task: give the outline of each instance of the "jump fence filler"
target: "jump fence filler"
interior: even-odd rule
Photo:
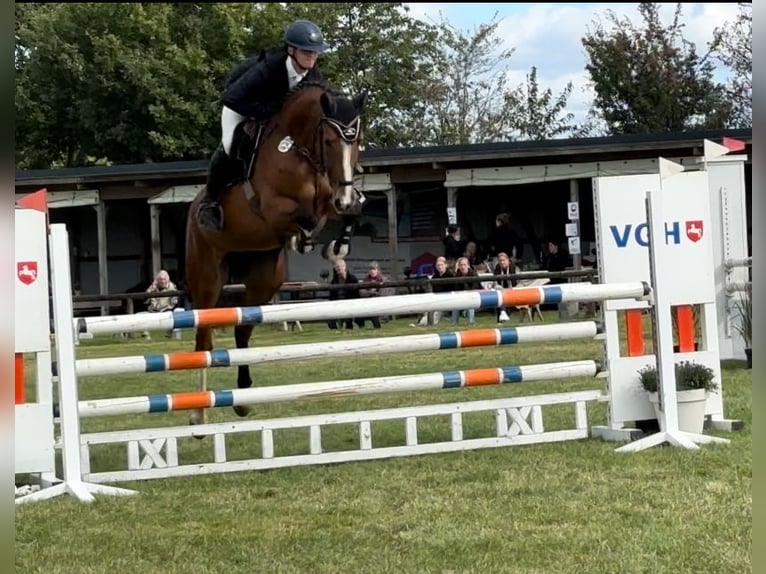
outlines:
[[[80,434],[79,416],[89,416],[171,410],[204,406],[255,404],[313,396],[327,396],[432,389],[456,389],[462,387],[539,379],[597,375],[599,368],[596,361],[574,361],[544,365],[515,366],[396,377],[387,377],[242,390],[196,393],[80,402],[77,397],[77,372],[91,369],[115,370],[111,360],[101,366],[94,360],[78,363],[75,356],[75,323],[72,315],[67,232],[63,225],[53,225],[49,231],[60,400],[61,447],[65,457],[64,484],[26,496],[16,502],[46,498],[67,490],[87,502],[100,484],[107,482],[259,469],[308,464],[377,459],[399,456],[588,438],[586,403],[603,398],[598,390],[515,398],[298,417],[273,420],[239,421],[204,425]],[[577,284],[527,289],[464,293],[428,294],[413,310],[449,310],[457,306],[484,308],[523,302],[548,302],[649,296],[650,288],[643,282],[616,285]],[[165,329],[168,320],[179,321],[175,325],[191,327],[204,320],[223,325],[244,321],[279,322],[294,314],[309,315],[305,308],[310,307],[314,317],[352,317],[359,314],[359,307],[348,305],[340,309],[332,302],[190,312],[186,315],[150,317],[156,329]],[[435,338],[408,339],[400,349],[434,347],[448,348],[529,342],[551,334],[552,328],[525,327],[440,334]],[[359,450],[322,452],[321,428],[346,423],[358,425],[361,444]],[[117,443],[127,445],[128,470],[92,473],[90,450],[92,446]],[[275,430],[301,428],[309,430],[309,455],[275,456],[274,439]],[[179,438],[213,436],[213,462],[178,465]],[[260,433],[261,457],[253,460],[226,460],[226,436],[237,433]],[[374,448],[370,424],[384,420],[401,420],[406,430],[406,445]],[[451,421],[451,440],[434,443],[418,443],[418,422],[421,418],[448,415]],[[575,429],[546,431],[543,424],[542,407],[569,403],[575,406]],[[464,439],[463,430],[464,414],[487,412],[495,419],[496,436]],[[597,330],[592,321],[559,328],[557,338],[593,337]],[[113,330],[144,329],[148,323],[117,317],[108,323]],[[317,352],[318,347],[292,345],[281,357],[288,358]],[[407,308],[406,296],[393,298],[396,308]],[[132,491],[103,489],[103,494],[126,494]],[[26,229],[23,212],[17,212],[21,229]],[[268,350],[251,349],[268,357]],[[375,313],[368,306],[363,313]]]
[[[706,140],[704,144],[704,157],[686,172],[684,166],[659,158],[660,172],[655,174],[593,178],[593,194],[599,271],[601,283],[645,281],[653,285],[649,258],[651,242],[645,203],[647,190],[662,190],[669,198],[664,207],[663,244],[678,264],[668,269],[668,277],[674,278],[668,287],[673,294],[672,311],[677,326],[678,350],[672,354],[675,361],[695,361],[712,369],[720,386],[720,346],[732,349],[731,328],[724,328],[731,316],[726,300],[726,286],[724,282],[724,262],[728,256],[748,254],[741,235],[746,226],[744,215],[744,155],[724,157],[730,149]],[[610,440],[630,440],[636,430],[625,426],[631,422],[657,418],[639,381],[637,370],[654,363],[655,356],[644,351],[644,312],[651,306],[649,301],[607,300],[602,307],[605,337],[605,367],[608,374],[608,425],[593,427],[593,435]],[[741,429],[742,422],[723,418],[722,385],[719,393],[709,393],[704,410],[710,426],[724,430]],[[624,312],[627,326],[627,356],[622,356],[619,335],[618,312]],[[695,313],[701,334],[699,342],[694,339]],[[732,208],[727,211],[721,208],[727,205]],[[727,142],[736,150],[738,145]]]
[[[720,438],[684,433],[678,429],[673,361],[696,360],[712,367],[721,383],[716,328],[716,286],[712,275],[713,239],[709,233],[695,234],[692,230],[711,230],[708,174],[704,171],[680,173],[684,168],[660,159],[660,175],[594,179],[594,196],[601,284],[578,283],[529,288],[395,296],[365,301],[319,302],[80,319],[73,319],[67,231],[64,225],[50,225],[49,246],[60,407],[59,424],[63,479],[54,477],[54,433],[46,286],[18,294],[36,283],[22,278],[22,263],[32,262],[47,275],[45,214],[25,209],[16,210],[17,250],[17,301],[26,308],[44,309],[41,315],[16,324],[16,352],[39,352],[38,387],[34,416],[20,422],[17,405],[16,449],[32,461],[22,465],[17,453],[16,473],[40,473],[42,490],[15,500],[19,503],[47,498],[68,492],[89,503],[95,493],[126,495],[136,491],[107,486],[103,483],[373,459],[588,438],[587,406],[588,401],[607,401],[609,426],[593,428],[593,434],[625,442],[636,435],[624,423],[656,417],[636,373],[643,365],[656,363],[660,373],[661,432],[617,449],[621,452],[634,451],[664,442],[692,449],[705,442],[728,442]],[[76,359],[75,335],[218,326],[348,318],[386,313],[400,314],[567,302],[602,302],[603,333],[593,321],[333,342],[82,360]],[[87,400],[78,400],[78,377],[213,368],[264,362],[342,356],[523,344],[537,341],[603,337],[606,362],[587,360],[274,386]],[[80,418],[252,405],[309,398],[441,389],[448,391],[465,387],[584,376],[608,378],[608,394],[595,390],[366,411],[81,434]],[[672,312],[682,324],[690,305],[702,308],[702,349],[690,350],[685,336],[677,353],[672,348]],[[321,430],[343,424],[358,428],[359,449],[325,452]],[[126,449],[127,469],[93,472],[92,448],[115,444]],[[276,455],[275,434],[286,429],[308,430],[308,454]],[[543,407],[559,404],[574,404],[575,428],[549,431],[543,423]],[[451,433],[449,441],[421,443],[417,423],[424,418],[449,416]],[[372,424],[378,421],[400,421],[405,432],[404,445],[380,446],[373,444]],[[244,434],[260,440],[260,458],[228,460],[227,437]],[[211,436],[212,462],[182,462],[181,441]],[[492,436],[465,438],[464,419],[471,412],[490,416],[496,430]],[[643,336],[637,344],[642,312],[651,308],[656,328],[655,356],[643,354]],[[733,422],[723,419],[720,392],[707,400],[706,413],[716,425],[730,428]],[[627,310],[629,357],[619,356],[618,310]],[[26,331],[37,333],[33,344],[23,338]],[[634,221],[642,231],[623,233]],[[637,237],[636,246],[623,238]]]

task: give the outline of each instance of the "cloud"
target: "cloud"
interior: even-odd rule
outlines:
[[[579,120],[584,119],[594,95],[588,86],[589,78],[585,68],[587,59],[581,39],[593,28],[593,21],[600,21],[608,31],[611,26],[606,18],[609,9],[621,19],[627,17],[639,28],[643,23],[638,11],[638,4],[566,3],[540,3],[514,4],[506,3],[478,4],[440,3],[436,4],[410,3],[412,17],[431,23],[439,22],[442,13],[453,26],[468,31],[490,20],[496,10],[500,22],[496,34],[504,40],[503,49],[514,48],[508,76],[510,86],[516,86],[525,81],[525,77],[531,67],[536,65],[541,89],[551,88],[555,96],[560,94],[568,82],[572,81],[574,88],[569,100],[569,109]],[[688,3],[682,5],[683,37],[695,44],[698,53],[702,55],[706,53],[715,28],[734,20],[738,12],[738,4]],[[661,3],[660,17],[665,26],[671,22],[676,8],[676,3]],[[720,68],[716,75],[719,81],[725,80],[726,71]]]

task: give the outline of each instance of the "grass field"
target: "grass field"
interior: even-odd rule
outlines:
[[[16,571],[27,573],[123,573],[420,572],[583,573],[739,573],[751,571],[751,375],[741,362],[725,363],[723,373],[725,416],[745,421],[744,430],[732,433],[713,432],[731,439],[728,445],[705,445],[697,453],[663,446],[634,454],[615,454],[616,444],[595,439],[375,461],[124,483],[118,485],[138,490],[141,495],[124,498],[102,497],[89,506],[64,497],[16,508]],[[601,358],[600,341],[563,341],[493,348],[378,355],[266,364],[251,368],[256,386],[364,377]],[[594,389],[606,384],[602,379],[580,378],[566,381],[534,382],[493,387],[298,402],[258,406],[252,417],[261,418]],[[89,378],[80,383],[80,399],[193,390],[197,378],[193,371]],[[280,332],[273,326],[256,327],[253,345],[291,343],[452,330],[448,322],[426,329],[412,328],[408,318],[385,324],[380,331],[329,332],[323,324],[304,325],[304,332]],[[101,338],[81,344],[78,357],[100,357],[191,350],[191,332],[180,342],[156,333],[153,341]],[[83,432],[187,424],[189,413],[83,419]],[[236,368],[209,370],[210,388],[235,388]],[[109,447],[99,455],[93,470],[124,466],[124,451]],[[305,452],[305,436],[286,437],[276,448]],[[589,404],[589,425],[605,423],[605,403]],[[191,439],[182,454],[193,457],[209,451],[209,444]],[[212,422],[238,420],[229,407],[209,412]],[[569,406],[546,420],[546,427],[569,423]],[[350,439],[333,432],[326,437],[328,446],[342,448]],[[233,348],[232,331],[227,329],[216,339],[219,348]],[[435,424],[422,430],[425,437],[448,433],[448,425]],[[257,446],[243,438],[233,449],[242,453]],[[395,430],[383,428],[375,441],[393,440]],[[479,314],[478,326],[495,327],[490,314]]]

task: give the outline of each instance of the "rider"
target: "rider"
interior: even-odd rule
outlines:
[[[223,226],[223,212],[220,202],[224,190],[232,183],[232,175],[246,177],[244,162],[249,160],[236,152],[241,126],[246,120],[251,119],[259,123],[259,134],[256,138],[256,143],[265,122],[279,111],[283,99],[287,92],[304,79],[311,81],[322,81],[323,77],[317,65],[318,56],[329,48],[319,27],[313,22],[306,20],[296,20],[287,27],[282,44],[245,61],[234,67],[226,81],[221,118],[222,140],[211,159],[205,193],[198,212],[201,225],[216,230],[221,230]]]

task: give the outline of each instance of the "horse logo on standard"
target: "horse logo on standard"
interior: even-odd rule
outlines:
[[[17,262],[17,275],[20,281],[26,285],[34,283],[38,275],[38,267],[36,261],[23,261],[21,262]]]

